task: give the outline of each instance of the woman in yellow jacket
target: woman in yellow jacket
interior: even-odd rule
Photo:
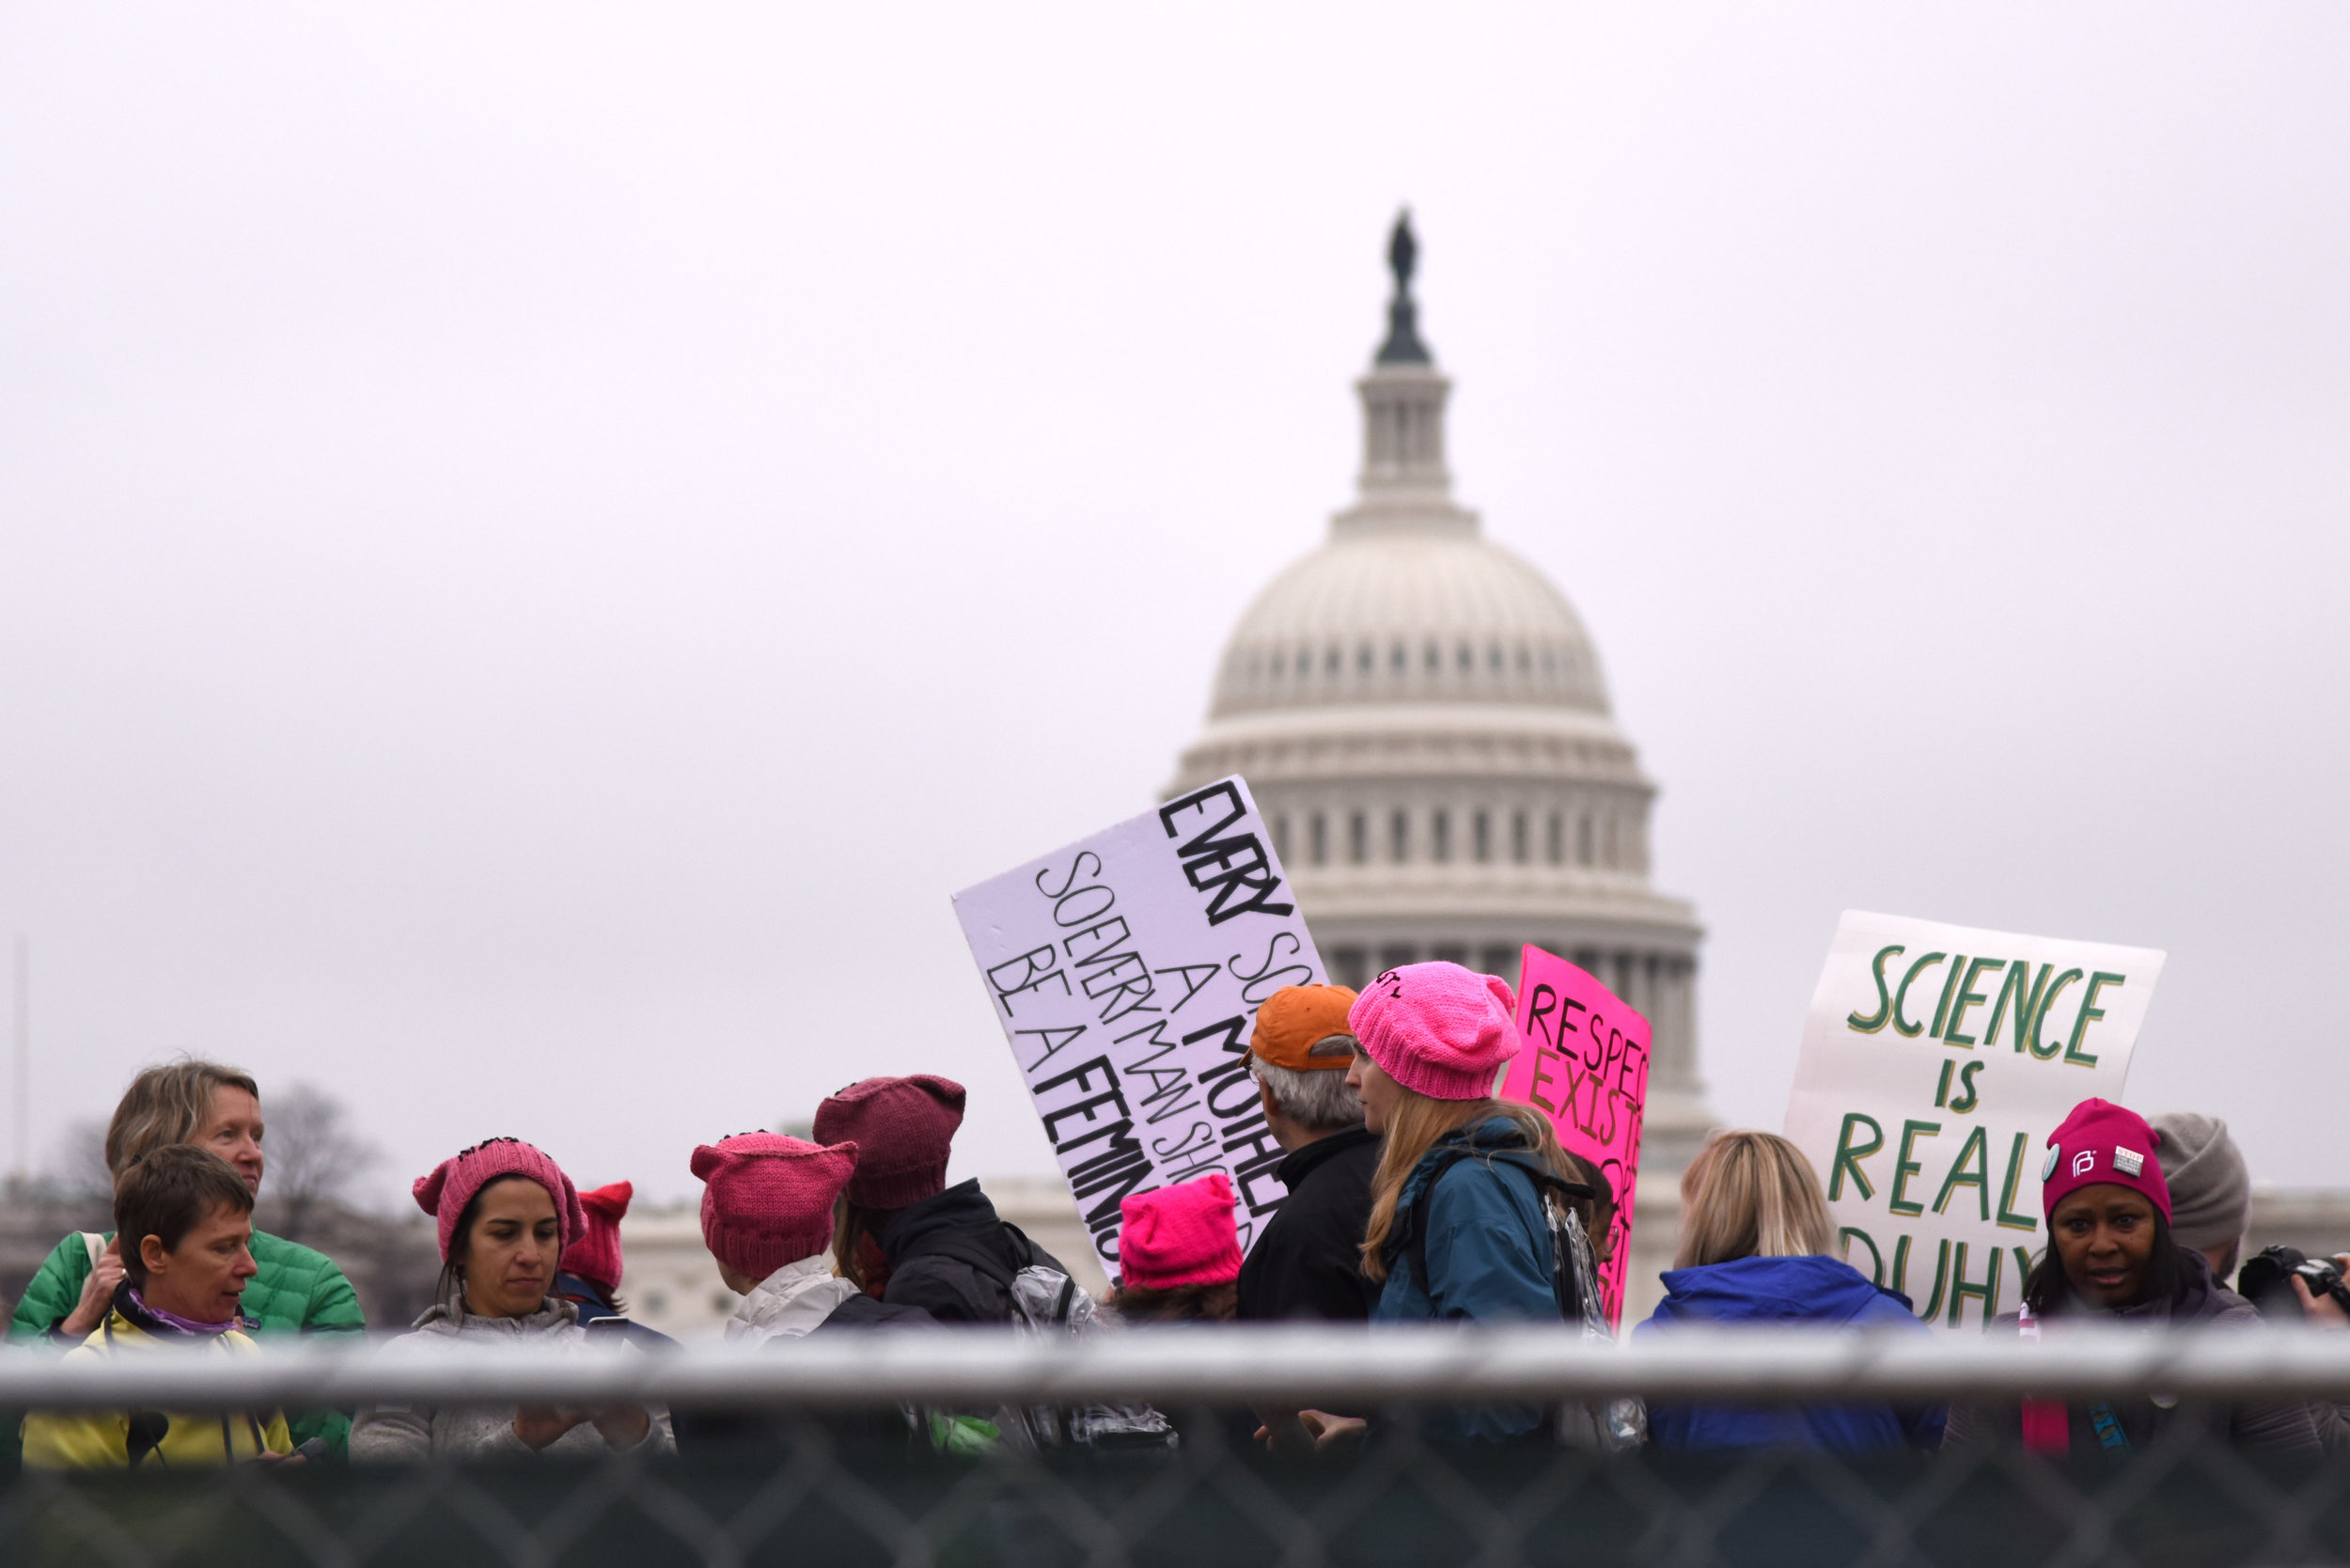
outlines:
[[[252,1355],[258,1347],[240,1328],[239,1307],[245,1284],[257,1272],[250,1249],[252,1198],[237,1172],[217,1155],[189,1145],[169,1145],[152,1152],[123,1174],[116,1194],[116,1223],[123,1247],[124,1277],[101,1326],[66,1356],[67,1363],[151,1353],[162,1346],[201,1346],[212,1356]],[[24,1463],[40,1468],[196,1467],[255,1460],[283,1461],[292,1449],[282,1413],[196,1413],[141,1410],[83,1414],[32,1413],[24,1422]]]

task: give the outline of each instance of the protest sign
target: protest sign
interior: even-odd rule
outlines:
[[[1516,1019],[1522,1048],[1507,1068],[1501,1096],[1537,1107],[1550,1118],[1565,1149],[1603,1173],[1616,1199],[1609,1255],[1599,1273],[1603,1303],[1609,1326],[1619,1325],[1630,1256],[1630,1240],[1651,1048],[1651,1024],[1590,973],[1536,947],[1524,948]]]
[[[2044,1140],[2076,1104],[2091,1096],[2120,1102],[2131,1055],[2166,956],[2160,951],[1984,931],[1898,917],[1845,911],[1806,1022],[1785,1132],[1813,1162],[1825,1184],[1839,1251],[1856,1267],[1909,1296],[1920,1318],[1950,1326],[1981,1322],[2020,1304],[2024,1277],[2046,1240],[2040,1201]]]
[[[1221,1171],[1231,1181],[1244,1251],[1286,1194],[1274,1170],[1284,1156],[1264,1121],[1246,1057],[1256,1009],[1280,987],[1322,981],[1324,970],[1245,782],[1234,775],[955,895],[954,906],[995,1009],[1104,1268],[1115,1276],[1122,1198]]]

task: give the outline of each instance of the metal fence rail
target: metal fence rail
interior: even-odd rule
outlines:
[[[1662,1402],[1936,1401],[2140,1394],[2221,1400],[2350,1395],[2350,1336],[2298,1328],[2166,1333],[2082,1327],[2035,1343],[1977,1336],[1773,1330],[1688,1330],[1593,1346],[1561,1326],[1470,1325],[1343,1331],[1323,1326],[1188,1326],[1059,1341],[984,1328],[807,1338],[746,1351],[717,1342],[648,1353],[627,1346],[576,1348],[418,1346],[393,1361],[348,1336],[271,1344],[258,1356],[238,1358],[159,1351],[106,1361],[68,1362],[42,1347],[0,1351],[0,1408],[111,1409],[131,1403],[190,1409],[389,1403],[644,1403],[714,1409],[1141,1400],[1170,1404],[1577,1401],[1636,1396]]]
[[[2145,1397],[2180,1403],[2350,1397],[2350,1336],[2287,1330],[2209,1334],[2076,1333],[2031,1346],[1971,1337],[1684,1333],[1594,1349],[1554,1328],[1370,1331],[1322,1328],[1150,1330],[1071,1343],[972,1330],[819,1337],[748,1353],[713,1344],[670,1353],[373,1355],[366,1344],[279,1343],[250,1358],[164,1355],[70,1364],[37,1348],[0,1353],[0,1406],[66,1409],[661,1403],[679,1410],[765,1412],[758,1439],[657,1457],[637,1450],[600,1460],[63,1475],[26,1470],[0,1477],[0,1564],[1010,1564],[1025,1568],[1440,1563],[1447,1568],[1513,1564],[2139,1565],[2350,1562],[2350,1459],[2279,1461],[2209,1441],[2186,1422],[2121,1462],[2094,1450],[2054,1462],[2010,1450],[1856,1455],[1797,1448],[1706,1454],[1608,1453],[1552,1445],[1480,1448],[1423,1442],[1407,1408],[1495,1400],[1801,1403]],[[1144,1399],[1177,1416],[1183,1441],[1170,1451],[997,1450],[967,1458],[862,1440],[844,1411],[903,1404],[966,1409]],[[1384,1416],[1380,1437],[1345,1454],[1268,1457],[1246,1439],[1248,1407],[1303,1404]]]

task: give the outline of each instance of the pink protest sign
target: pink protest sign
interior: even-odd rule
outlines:
[[[1606,1262],[1599,1268],[1606,1314],[1611,1328],[1620,1322],[1630,1256],[1630,1241],[1651,1044],[1651,1025],[1593,976],[1569,962],[1530,946],[1524,949],[1516,1021],[1523,1047],[1511,1063],[1501,1090],[1502,1097],[1533,1105],[1550,1116],[1563,1147],[1605,1174],[1616,1204]]]

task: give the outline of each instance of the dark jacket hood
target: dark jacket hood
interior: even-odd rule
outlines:
[[[897,1212],[878,1227],[880,1245],[894,1267],[911,1253],[924,1249],[923,1244],[944,1233],[980,1232],[992,1236],[1000,1231],[999,1216],[976,1178],[956,1184]]]
[[[1653,1314],[1653,1321],[1803,1322],[1847,1324],[1880,1315],[1888,1305],[1909,1313],[1912,1305],[1905,1294],[1877,1286],[1848,1264],[1832,1257],[1755,1257],[1667,1272],[1661,1276],[1668,1293]]]

